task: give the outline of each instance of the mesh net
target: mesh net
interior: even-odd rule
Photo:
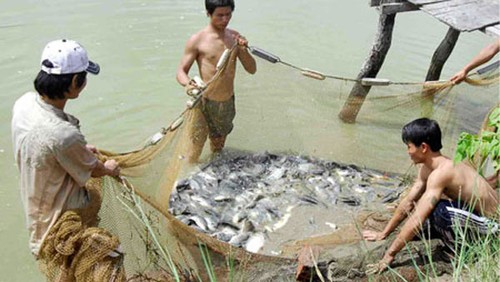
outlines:
[[[333,163],[359,170],[372,170],[385,179],[396,179],[395,187],[407,187],[403,176],[412,174],[414,169],[409,165],[400,135],[402,126],[413,119],[424,116],[437,120],[442,127],[444,154],[452,155],[458,135],[463,131],[477,132],[487,112],[498,103],[498,74],[496,70],[469,77],[466,83],[454,87],[448,82],[413,83],[396,83],[382,80],[366,81],[342,78],[300,68],[280,61],[274,64],[259,59],[259,69],[255,76],[249,77],[242,73],[237,75],[236,84],[243,95],[236,94],[237,114],[235,131],[229,135],[227,151],[237,151],[240,155],[271,154],[275,156],[301,156],[305,159]],[[196,148],[193,139],[201,113],[199,98],[191,101],[192,107],[187,107],[176,120],[152,137],[142,149],[125,153],[100,152],[100,159],[117,159],[122,169],[122,178],[105,178],[88,182],[88,190],[97,191],[101,200],[98,225],[118,237],[124,254],[124,266],[128,279],[142,281],[208,280],[213,279],[247,281],[291,281],[307,274],[306,267],[314,265],[321,269],[313,272],[327,276],[329,280],[361,278],[367,256],[381,257],[383,246],[368,248],[360,241],[359,229],[369,227],[381,230],[388,218],[384,203],[370,208],[358,207],[349,210],[349,205],[340,206],[335,214],[326,215],[334,220],[349,214],[348,223],[342,224],[333,232],[319,236],[301,237],[302,229],[288,231],[296,236],[278,247],[279,251],[276,255],[254,253],[220,240],[186,224],[168,212],[171,196],[179,182],[210,165],[212,157],[208,148],[204,149],[198,164],[190,164],[189,157]],[[220,82],[229,71],[227,66],[236,60],[234,53],[204,91],[217,91]],[[358,88],[370,92],[366,97],[350,96]],[[356,112],[356,122],[345,122],[337,116],[352,116]],[[60,272],[60,267],[48,264],[52,273]],[[253,99],[257,95],[265,95],[265,99]],[[108,249],[114,249],[116,244],[113,240]],[[322,208],[318,206],[316,213],[321,213]]]

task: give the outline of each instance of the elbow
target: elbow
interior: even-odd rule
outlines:
[[[189,82],[190,79],[188,75],[189,69],[186,69],[186,67],[181,65],[181,66],[178,67],[176,74],[176,79],[179,84],[183,86],[186,86]]]
[[[176,75],[176,79],[178,83],[182,84],[181,81],[181,74],[180,70],[177,70]]]
[[[185,86],[181,81],[181,80],[177,74],[176,79],[176,80],[181,86]]]

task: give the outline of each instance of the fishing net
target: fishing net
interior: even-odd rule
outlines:
[[[400,136],[402,126],[415,118],[425,116],[438,120],[443,130],[444,154],[453,155],[456,141],[462,131],[476,133],[489,110],[498,104],[498,71],[494,69],[472,75],[465,82],[455,87],[448,82],[399,83],[381,79],[347,79],[299,67],[282,61],[276,56],[254,48],[256,54],[265,60],[258,59],[258,71],[253,77],[237,70],[236,93],[237,116],[234,129],[222,154],[213,157],[207,144],[197,164],[190,163],[190,156],[197,147],[196,134],[201,113],[201,96],[193,97],[177,119],[147,140],[143,148],[127,153],[99,152],[101,160],[114,159],[120,163],[122,177],[95,179],[86,184],[88,189],[97,193],[92,199],[101,202],[98,226],[108,231],[112,242],[105,253],[116,248],[115,235],[119,240],[124,256],[123,265],[128,279],[136,281],[212,281],[216,280],[257,281],[291,281],[310,278],[313,274],[331,281],[362,278],[366,262],[382,256],[384,248],[382,243],[368,246],[360,240],[359,230],[365,228],[382,229],[390,215],[390,206],[410,183],[406,180],[414,173]],[[265,176],[267,181],[288,179],[297,185],[288,185],[283,193],[298,191],[301,200],[316,208],[316,214],[323,213],[334,227],[324,234],[308,236],[306,224],[287,231],[291,239],[275,247],[276,253],[255,253],[224,241],[204,231],[194,218],[184,222],[171,213],[172,202],[182,202],[181,189],[191,183],[192,190],[195,177],[215,172],[216,168],[229,171],[214,182],[219,186],[234,173],[246,171],[247,180]],[[305,193],[305,187],[322,176],[330,177],[346,191],[354,196],[362,188],[371,189],[371,198],[357,196],[359,200],[339,200],[336,209],[326,209]],[[231,72],[230,67],[236,58],[234,50],[213,80],[208,82],[202,93],[216,91]],[[372,176],[352,180],[353,186],[342,184],[340,178],[359,174]],[[50,264],[46,271],[56,277],[62,268]],[[298,209],[289,215],[293,218],[314,211]],[[245,187],[236,187],[234,198],[245,193]],[[210,198],[230,201],[211,190]],[[118,268],[112,279],[119,281],[122,269]],[[259,199],[271,197],[265,187]],[[361,99],[356,88],[370,93]],[[253,166],[250,172],[243,162],[250,160]],[[213,163],[225,161],[229,165],[217,167]],[[276,213],[276,221],[282,220],[285,213]],[[319,172],[309,165],[322,166]],[[393,195],[391,200],[383,201],[386,195]],[[262,165],[261,170],[255,171],[255,164]],[[273,229],[265,231],[269,239]],[[109,268],[117,269],[115,261]],[[279,172],[280,165],[288,170]],[[92,262],[91,253],[85,255]],[[310,181],[302,183],[296,179]],[[392,189],[398,193],[388,193]]]

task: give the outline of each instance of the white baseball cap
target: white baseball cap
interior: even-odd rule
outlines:
[[[41,59],[41,70],[49,74],[53,74],[57,75],[78,73],[84,71],[94,74],[98,74],[100,70],[99,65],[89,60],[86,50],[77,41],[62,39],[49,42],[44,48]]]

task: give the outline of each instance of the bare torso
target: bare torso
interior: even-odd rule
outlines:
[[[257,69],[255,60],[248,51],[248,42],[245,37],[233,30],[227,28],[232,15],[232,7],[228,6],[217,7],[213,12],[206,14],[209,16],[210,22],[207,26],[195,34],[191,36],[186,45],[184,53],[177,71],[176,80],[188,90],[193,87],[200,87],[189,77],[189,72],[195,61],[198,66],[199,74],[202,80],[207,84],[217,75],[217,79],[213,80],[204,92],[204,97],[211,100],[218,101],[226,101],[231,99],[234,94],[234,81],[236,69],[236,61],[239,60],[245,71],[251,74],[255,73]],[[217,73],[217,65],[225,50],[231,50],[222,70]]]
[[[238,33],[229,29],[225,30],[223,35],[221,35],[212,31],[207,27],[193,36],[197,37],[198,55],[196,60],[201,77],[204,82],[210,81],[217,71],[216,67],[219,60],[226,49],[231,49],[235,43],[234,36]],[[222,83],[218,83],[217,91],[211,91],[205,92],[205,98],[217,101],[227,101],[234,95],[234,81],[236,66],[236,60],[230,61],[224,74]],[[240,50],[236,49],[237,53]]]
[[[494,217],[499,203],[497,192],[490,186],[484,178],[480,176],[474,168],[464,163],[454,164],[453,161],[445,157],[441,157],[443,158],[437,168],[431,171],[424,166],[421,168],[428,171],[428,176],[432,176],[436,178],[442,178],[445,184],[444,189],[442,192],[444,196],[453,200],[467,203],[477,212],[482,215],[487,216]]]

